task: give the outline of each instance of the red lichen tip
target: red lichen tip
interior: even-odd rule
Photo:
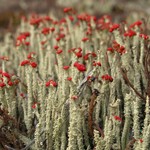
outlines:
[[[92,53],[88,53],[84,55],[83,58],[84,60],[88,60],[89,59],[89,55]]]
[[[124,33],[125,38],[126,37],[132,37],[136,35],[136,32],[132,30],[130,30]]]
[[[32,57],[37,53],[33,52],[30,52],[27,56],[28,59],[32,59]]]
[[[36,109],[37,108],[37,104],[39,103],[35,102],[34,102],[32,106],[32,109]]]
[[[2,88],[6,86],[7,85],[3,82],[0,82],[0,87]]]
[[[110,27],[109,32],[112,32],[120,27],[120,25],[118,24],[114,24]]]
[[[81,64],[77,62],[75,62],[74,64],[74,68],[75,66],[78,70],[78,71],[82,72],[86,71],[86,66],[83,64]]]
[[[70,97],[72,98],[70,99],[77,100],[78,98],[78,96],[74,95]]]
[[[54,47],[55,51],[56,50],[60,47],[56,45]]]
[[[25,98],[25,94],[24,93],[20,93],[20,96],[23,98]]]
[[[70,7],[65,7],[67,8],[64,8],[63,12],[64,10],[64,13],[72,12],[70,11],[74,10]]]
[[[149,39],[149,36],[144,34],[140,34],[139,36],[145,40]]]
[[[63,52],[62,49],[60,49],[56,51],[57,54],[61,54]]]
[[[143,139],[139,139],[140,143],[143,143]]]
[[[29,60],[25,60],[21,62],[20,65],[21,66],[29,65],[30,63],[30,61]]]
[[[108,50],[106,51],[112,52],[113,54],[114,51],[112,47],[110,47],[106,49]]]
[[[53,87],[57,87],[58,86],[56,82],[52,80],[48,80],[50,81],[46,82],[46,87],[49,87],[51,84]]]
[[[69,66],[64,66],[63,69],[65,70],[67,70],[71,67]]]
[[[31,62],[30,65],[32,68],[36,68],[37,67],[37,63],[35,62]]]
[[[14,85],[12,81],[9,80],[7,83],[9,86],[13,86]]]
[[[82,53],[79,51],[80,52],[75,52],[75,54],[78,58],[82,57]]]
[[[104,80],[112,82],[113,80],[113,79],[110,75],[106,74],[101,77],[103,80]]]
[[[142,22],[143,21],[139,20],[130,25],[130,28],[135,28],[133,27],[138,26],[142,25]]]
[[[41,33],[45,35],[49,34],[50,32],[50,28],[46,27],[42,29]]]
[[[84,37],[83,39],[82,37],[82,41],[85,42],[89,40],[89,38],[88,37]]]
[[[10,74],[6,72],[2,72],[2,76],[6,77],[6,78],[10,79],[11,75]]]
[[[1,61],[2,60],[9,61],[9,58],[6,56],[0,56]]]
[[[39,25],[43,20],[43,19],[39,17],[37,18],[31,18],[30,21],[30,25],[33,25],[37,27],[38,25],[39,27]]]
[[[67,77],[68,82],[69,81],[72,81],[72,77]]]
[[[118,116],[114,116],[114,119],[121,122],[123,120]]]

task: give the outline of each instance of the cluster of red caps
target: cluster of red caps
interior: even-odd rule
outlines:
[[[57,87],[57,83],[53,80],[50,80],[46,82],[46,87],[49,87],[50,85],[54,87]]]
[[[7,85],[11,86],[16,85],[21,81],[19,79],[15,79],[15,81],[13,78],[13,81],[11,77],[14,76],[8,73],[9,72],[5,72],[1,70],[0,71],[0,87],[2,88],[6,86]],[[4,80],[4,76],[7,80],[5,84]]]
[[[29,65],[33,68],[36,68],[37,67],[37,63],[33,61],[32,62],[33,55],[37,54],[34,52],[30,52],[27,57],[28,59],[21,62],[20,65],[20,66],[24,66]]]
[[[113,79],[110,75],[106,74],[101,77],[103,80],[104,80],[112,82],[113,80]]]
[[[64,8],[64,13],[69,17],[70,21],[74,21],[76,18],[76,24],[74,25],[80,26],[80,22],[81,23],[86,21],[87,29],[85,33],[86,37],[82,38],[81,41],[85,43],[91,41],[91,37],[93,30],[91,26],[91,20],[95,23],[97,31],[98,29],[102,30],[106,30],[110,32],[114,32],[115,30],[120,31],[120,24],[113,24],[111,21],[111,17],[106,15],[98,19],[94,16],[93,16],[86,14],[82,14],[78,15],[75,17],[75,11],[70,7],[66,7],[68,8]],[[55,45],[54,48],[56,50],[56,54],[62,54],[63,50],[58,46],[60,40],[65,38],[66,36],[64,32],[63,34],[64,29],[61,25],[66,23],[68,21],[64,18],[63,18],[59,21],[54,20],[48,16],[42,17],[40,17],[36,15],[32,15],[30,19],[30,24],[37,27],[43,22],[46,21],[51,22],[51,24],[55,26],[53,27],[46,27],[42,28],[41,33],[45,35],[49,34],[50,32],[53,33],[57,33],[54,35],[58,45]],[[95,52],[90,52],[86,53],[83,57],[82,49],[80,47],[78,48],[73,48],[68,51],[69,52],[73,52],[77,58],[77,59],[82,57],[84,61],[88,61],[90,56],[94,57],[98,57],[97,56]],[[142,23],[141,21],[138,21],[129,26],[129,30],[124,33],[125,38],[126,37],[132,37],[136,35],[136,33],[134,30],[135,27],[139,27],[143,24]],[[110,46],[107,50],[112,52],[116,51],[122,55],[122,54],[126,52],[125,47],[121,45],[115,41],[114,40],[111,48]],[[19,44],[24,44],[29,45],[29,43],[25,42],[28,37],[30,36],[30,32],[24,32],[19,35],[17,39],[17,46],[21,45]],[[35,68],[37,67],[37,63],[32,61],[32,55],[34,55],[34,53],[30,53],[27,60],[22,61],[20,64],[22,66],[30,65],[31,67]],[[78,61],[73,64],[73,65],[77,70],[81,72],[85,72],[87,70],[86,66]],[[114,80],[113,79],[110,75],[106,74],[101,77],[103,80],[112,82]],[[57,87],[57,83],[53,80],[48,80],[50,81],[46,82],[46,87],[48,87],[51,85],[55,87]],[[93,66],[101,66],[100,62],[93,61]],[[144,34],[140,34],[141,39],[142,38],[147,39],[149,37]],[[58,34],[57,32],[54,27],[57,25],[60,25]],[[64,66],[63,69],[67,71],[70,67],[71,66]],[[73,77],[67,77],[67,80],[71,81]],[[47,40],[41,42],[43,46],[45,44]],[[68,27],[66,24],[66,29],[68,32]],[[74,14],[74,17],[70,15],[70,14]]]
[[[29,36],[30,38],[30,32],[24,32],[22,33],[17,37],[16,46],[24,45],[29,46],[30,44],[31,43],[26,41],[26,40]]]
[[[76,67],[78,71],[82,72],[86,71],[86,66],[85,65],[78,62],[75,62],[74,65],[75,69]]]

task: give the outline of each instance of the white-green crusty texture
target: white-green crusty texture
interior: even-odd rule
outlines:
[[[133,37],[124,37],[120,31],[116,30],[112,33],[106,30],[97,30],[94,21],[91,21],[92,35],[89,36],[90,40],[84,43],[81,39],[87,36],[85,32],[88,27],[84,21],[80,22],[80,26],[77,26],[66,17],[67,23],[59,25],[64,29],[63,33],[67,36],[59,42],[55,40],[57,32],[59,32],[59,26],[47,23],[41,24],[37,29],[27,23],[22,22],[16,33],[15,37],[21,32],[29,31],[31,35],[26,41],[30,41],[29,51],[23,46],[15,47],[12,39],[7,34],[3,43],[0,43],[0,56],[8,56],[11,61],[2,61],[2,70],[8,72],[13,73],[18,76],[21,81],[16,87],[7,86],[0,89],[0,99],[1,107],[7,109],[10,115],[14,117],[19,114],[27,130],[27,139],[23,141],[26,145],[34,139],[31,149],[40,150],[46,149],[49,150],[91,150],[93,145],[98,150],[125,150],[133,136],[136,140],[133,146],[135,150],[147,150],[150,146],[150,113],[149,98],[147,97],[145,108],[145,118],[141,118],[142,106],[144,100],[137,96],[136,94],[125,82],[120,71],[120,67],[126,69],[128,78],[138,92],[143,93],[147,86],[147,80],[144,74],[144,66],[143,62],[144,56],[144,48],[145,40],[139,37],[140,31],[135,28],[137,35]],[[89,133],[88,116],[90,100],[92,92],[86,83],[82,91],[78,90],[83,79],[88,76],[89,71],[94,76],[98,75],[98,79],[91,83],[92,90],[97,89],[100,93],[95,100],[96,104],[94,108],[92,116],[93,120],[93,138]],[[73,64],[77,61],[83,64],[84,60],[78,58],[72,53],[68,53],[68,49],[82,47],[82,54],[84,55],[88,52],[95,52],[98,57],[90,57],[86,64],[87,70],[83,73],[78,71]],[[110,47],[113,40],[125,47],[126,51],[122,56],[116,52],[108,52],[106,48]],[[30,66],[20,66],[19,64],[26,59],[29,52],[34,52],[36,53],[33,59],[37,64],[37,69]],[[56,30],[45,36],[40,33],[44,26],[52,28],[53,26]],[[45,87],[45,83],[51,79],[58,83],[57,87]],[[108,74],[113,77],[113,82],[103,81],[101,75]],[[56,54],[53,46],[57,45],[64,51],[60,54]],[[93,61],[101,62],[101,67],[92,65]],[[123,121],[115,120],[114,116],[120,116]],[[101,135],[96,126],[103,130],[104,136]],[[67,71],[62,68],[67,65],[71,65]],[[46,44],[42,47],[41,42],[47,40]],[[25,93],[25,98],[21,97],[19,93]],[[72,96],[79,96],[76,100],[72,100]],[[35,128],[34,134],[31,136],[30,131]],[[66,77],[72,77],[72,81],[68,81]],[[140,119],[144,119],[141,127]],[[18,137],[25,139],[24,135]],[[35,108],[32,107],[35,101]],[[5,78],[3,82],[8,82]]]

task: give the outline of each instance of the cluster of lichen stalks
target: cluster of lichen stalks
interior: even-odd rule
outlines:
[[[0,76],[0,149],[9,149],[62,150],[112,150],[123,150],[127,149],[144,150],[148,150],[150,146],[150,112],[149,108],[150,90],[150,69],[148,65],[150,52],[149,47],[149,37],[144,33],[148,33],[146,23],[139,20],[130,25],[127,23],[115,24],[111,22],[111,17],[106,15],[99,18],[85,14],[77,15],[72,8],[65,8],[64,11],[65,18],[58,20],[55,17],[32,15],[28,18],[23,18],[20,27],[16,33],[16,38],[15,43],[10,34],[6,35],[5,41],[1,43],[0,60],[1,65]]]

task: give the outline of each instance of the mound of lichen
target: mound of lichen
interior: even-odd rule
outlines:
[[[150,49],[148,25],[145,19],[130,23],[125,22],[116,23],[112,22],[111,16],[105,15],[99,18],[86,14],[78,14],[71,8],[64,8],[64,18],[59,20],[55,17],[45,16],[34,14],[28,17],[23,18],[20,26],[14,35],[7,34],[4,42],[0,44],[1,49],[0,54],[0,63],[1,65],[0,76],[0,145],[1,149],[30,149],[41,150],[45,149],[50,150],[94,150],[126,150],[124,149],[147,150],[150,146],[150,112],[149,108],[150,96]]]

